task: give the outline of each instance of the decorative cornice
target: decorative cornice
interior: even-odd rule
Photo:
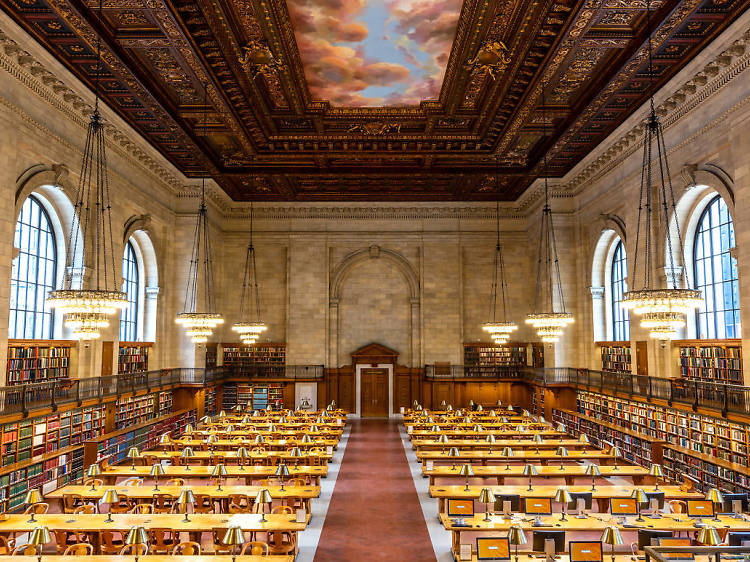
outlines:
[[[254,207],[254,217],[258,219],[333,220],[415,220],[438,219],[462,219],[481,220],[496,219],[495,204],[487,204],[470,206],[463,204],[440,206],[431,205],[423,207],[411,206],[381,206],[377,207],[367,206],[358,207],[354,206],[283,206],[264,206],[260,204]],[[249,207],[233,207],[226,218],[239,219],[249,218]],[[526,215],[518,214],[515,208],[500,207],[500,217],[507,219],[524,219]]]

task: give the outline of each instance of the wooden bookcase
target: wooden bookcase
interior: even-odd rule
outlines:
[[[148,356],[153,343],[147,342],[120,342],[119,346],[118,361],[118,374],[128,374],[148,371]]]
[[[118,400],[115,404],[115,427],[118,429],[123,429],[146,422],[154,418],[172,413],[172,406],[173,394],[169,391],[162,392],[136,397],[131,397]]]
[[[728,340],[676,340],[672,344],[679,349],[680,371],[684,379],[736,384],[744,384],[744,378],[742,366],[741,340],[736,339]]]
[[[264,367],[266,376],[274,376],[283,377],[285,373],[286,355],[286,345],[282,343],[260,343],[247,346],[234,343],[222,344],[223,352],[223,366],[253,367],[258,366]]]
[[[258,383],[230,382],[224,384],[222,392],[222,408],[226,410],[232,408],[238,404],[245,405],[249,405],[254,409],[265,409],[269,407],[274,410],[279,410],[284,408],[284,388],[287,383],[280,382]]]
[[[527,362],[527,344],[518,342],[511,342],[504,346],[491,343],[464,343],[464,358],[463,362],[468,376],[489,376],[494,374],[494,368],[500,366],[525,366]]]
[[[74,367],[75,350],[77,342],[65,340],[9,340],[6,376],[6,386],[69,379]]]
[[[630,342],[624,341],[620,342],[597,342],[601,349],[602,371],[618,372],[625,373],[632,373],[632,368],[631,351]]]
[[[215,415],[217,412],[217,390],[215,386],[206,390],[205,396],[204,411],[204,415]]]
[[[205,360],[205,368],[212,368],[217,366],[218,358],[218,343],[206,343]]]

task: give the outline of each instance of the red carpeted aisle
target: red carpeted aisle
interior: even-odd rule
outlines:
[[[404,560],[419,562],[435,561],[434,553],[400,437],[397,422],[383,419],[353,420],[351,432],[315,556],[315,562],[362,561],[384,561],[393,562]]]

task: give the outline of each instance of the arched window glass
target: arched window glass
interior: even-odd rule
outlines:
[[[613,256],[612,261],[610,284],[612,308],[612,326],[613,340],[618,341],[626,341],[630,339],[629,328],[629,316],[628,311],[624,310],[621,305],[624,293],[628,291],[627,284],[627,259],[625,249],[622,240],[618,240]]]
[[[14,246],[19,252],[12,264],[9,327],[9,337],[23,339],[53,339],[54,317],[53,313],[46,303],[46,294],[55,288],[57,268],[57,254],[55,236],[49,216],[39,200],[31,194],[24,203],[15,226]]]
[[[122,274],[123,282],[121,290],[127,294],[128,306],[121,312],[120,321],[119,337],[120,341],[137,341],[138,337],[138,319],[139,295],[140,294],[138,264],[136,254],[132,242],[128,241],[124,252],[122,264]]]
[[[696,288],[702,291],[705,300],[697,312],[697,333],[699,338],[740,338],[740,309],[737,262],[730,254],[730,249],[735,246],[734,226],[725,201],[718,195],[707,204],[698,222],[693,251]]]

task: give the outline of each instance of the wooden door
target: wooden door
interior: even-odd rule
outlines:
[[[361,392],[361,413],[362,417],[388,417],[388,370],[384,369],[362,369],[360,374]]]
[[[636,374],[644,376],[648,376],[648,345],[646,341],[636,341]]]

